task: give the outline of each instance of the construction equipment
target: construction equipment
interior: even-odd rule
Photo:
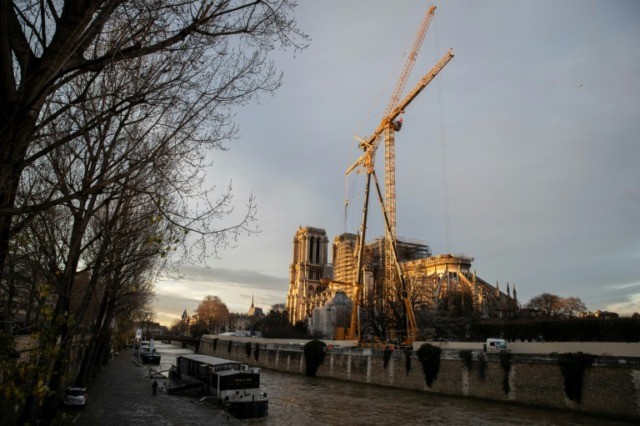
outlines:
[[[402,128],[402,118],[398,118],[406,108],[435,77],[454,56],[451,48],[428,73],[424,75],[412,90],[401,101],[400,99],[436,8],[432,5],[428,10],[419,27],[410,53],[386,109],[384,116],[375,130],[368,138],[356,138],[363,153],[347,170],[346,175],[360,166],[367,174],[367,178],[358,256],[357,265],[355,297],[350,327],[347,336],[351,338],[360,340],[360,330],[358,324],[358,307],[362,284],[362,258],[364,250],[369,188],[372,174],[375,180],[385,221],[385,285],[391,286],[397,277],[399,281],[399,294],[404,306],[407,320],[407,344],[411,344],[417,335],[417,327],[406,285],[403,278],[396,251],[396,205],[395,182],[395,132]],[[386,208],[381,196],[375,172],[375,156],[382,134],[385,141],[385,192]]]

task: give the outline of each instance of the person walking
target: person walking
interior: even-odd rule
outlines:
[[[156,396],[157,394],[157,390],[158,384],[155,378],[152,384],[152,396]]]

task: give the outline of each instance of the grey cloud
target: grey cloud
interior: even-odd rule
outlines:
[[[396,136],[398,235],[426,241],[436,254],[449,251],[445,225],[441,128],[446,144],[452,251],[474,257],[478,275],[490,282],[516,284],[521,303],[542,292],[581,297],[590,309],[606,309],[608,305],[640,310],[637,282],[640,272],[640,204],[639,131],[640,114],[640,51],[636,46],[640,33],[640,10],[635,2],[617,2],[615,8],[598,1],[487,2],[457,2],[437,3],[437,27],[430,28],[407,88],[435,63],[434,32],[438,32],[441,56],[445,48],[453,47],[456,57],[406,111],[404,128]],[[226,152],[214,153],[218,165],[210,176],[211,185],[232,179],[240,197],[252,192],[257,196],[259,224],[263,231],[257,238],[241,238],[237,248],[210,262],[212,267],[184,267],[185,280],[216,290],[241,293],[243,301],[262,288],[270,302],[281,302],[286,297],[292,238],[299,224],[325,228],[330,239],[342,232],[357,232],[361,215],[363,175],[348,177],[349,190],[353,190],[348,215],[344,217],[345,169],[360,155],[353,134],[365,135],[374,129],[391,87],[387,83],[427,6],[421,1],[392,2],[376,0],[346,2],[331,0],[301,3],[296,13],[299,26],[314,38],[309,47],[294,59],[278,52],[276,65],[286,73],[282,87],[273,96],[239,110],[240,139]],[[378,205],[373,200],[368,235],[373,238],[383,234]],[[378,175],[383,185],[383,148],[377,155]],[[383,31],[371,22],[399,24]],[[337,48],[334,40],[349,40]],[[324,23],[331,19],[334,24],[330,30]],[[366,21],[357,17],[366,11]]]
[[[258,271],[247,269],[236,269],[220,267],[212,267],[193,265],[180,267],[180,271],[184,276],[183,280],[198,283],[230,283],[238,285],[242,287],[253,287],[279,289],[288,285],[288,278],[274,276]]]

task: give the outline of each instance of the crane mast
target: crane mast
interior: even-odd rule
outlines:
[[[396,173],[395,160],[395,139],[393,126],[387,125],[384,132],[385,148],[385,197],[390,227],[390,236],[386,232],[385,245],[385,282],[391,285],[394,283],[395,273],[393,261],[391,258],[392,250],[391,245],[397,236],[396,231],[396,203],[395,180]],[[436,7],[432,5],[427,11],[416,33],[413,45],[398,81],[385,111],[385,116],[389,115],[397,105],[403,92],[416,60],[418,54],[435,11]]]
[[[398,117],[417,96],[437,75],[454,56],[451,48],[430,71],[424,75],[412,90],[401,100],[400,99],[422,44],[436,7],[432,5],[425,15],[418,29],[413,45],[382,119],[372,135],[366,138],[357,138],[360,142],[359,147],[363,150],[363,154],[347,169],[346,175],[358,167],[362,167],[368,175],[366,192],[368,197],[370,178],[373,173],[375,179],[375,155],[382,135],[385,141],[385,203],[380,199],[385,222],[385,287],[399,290],[398,295],[402,300],[405,308],[407,321],[407,341],[413,341],[417,333],[417,328],[410,301],[397,256],[396,247],[396,203],[395,180],[395,132],[400,130],[402,120],[396,121]],[[357,324],[356,319],[362,283],[362,275],[360,269],[362,265],[362,251],[358,256],[355,288],[356,299],[353,306],[351,324],[348,336],[359,336],[360,330],[356,330]],[[367,208],[365,201],[364,216],[362,226],[361,238],[365,236]],[[395,286],[397,276],[401,287]],[[364,245],[362,238],[359,244]]]
[[[396,174],[395,157],[395,132],[398,128],[395,120],[415,98],[437,75],[440,71],[453,57],[453,53],[450,49],[430,72],[425,75],[405,98],[388,114],[384,128],[385,148],[385,198],[390,225],[385,244],[386,249],[385,256],[385,273],[386,283],[393,284],[395,275],[395,269],[391,255],[391,244],[395,242],[397,236],[396,231],[396,203],[395,178]]]

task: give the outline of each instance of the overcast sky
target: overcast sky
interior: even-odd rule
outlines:
[[[429,243],[434,254],[455,253],[473,257],[477,275],[491,283],[515,285],[522,303],[544,292],[581,298],[590,310],[612,310],[626,315],[640,310],[640,1],[433,1],[438,8],[404,93],[408,92],[450,47],[456,56],[406,110],[402,131],[396,134],[397,235]],[[272,304],[285,302],[288,289],[293,237],[299,225],[325,228],[330,239],[343,232],[357,232],[361,215],[364,175],[354,173],[345,178],[345,170],[360,155],[354,135],[368,136],[379,123],[418,27],[431,2],[420,0],[301,0],[295,16],[300,28],[311,37],[309,48],[300,53],[275,51],[273,56],[285,79],[279,91],[237,111],[239,139],[229,144],[229,151],[212,153],[214,164],[208,176],[210,184],[223,187],[231,180],[239,212],[252,192],[257,197],[260,235],[240,239],[237,247],[203,264],[183,268],[184,279],[157,282],[157,320],[169,324],[186,309],[191,314],[205,295],[218,295],[233,312],[247,312],[252,299],[266,311]],[[384,234],[378,206],[372,203],[370,237]],[[383,180],[383,146],[377,154],[378,176]]]

